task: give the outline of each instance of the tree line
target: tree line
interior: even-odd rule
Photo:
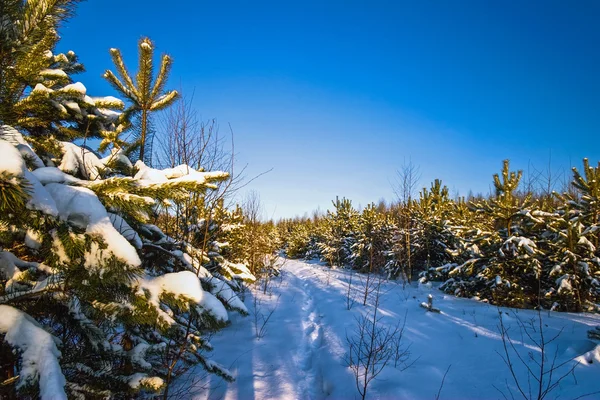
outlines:
[[[325,215],[315,214],[313,218],[298,218],[279,221],[278,226],[288,256],[304,258],[318,257],[332,266],[345,266],[364,272],[380,272],[392,279],[399,279],[407,283],[417,279],[421,282],[441,281],[440,289],[453,295],[472,298],[498,305],[522,308],[540,308],[564,311],[597,311],[600,298],[600,254],[598,249],[600,206],[600,164],[593,166],[584,158],[582,170],[573,167],[571,184],[563,193],[531,190],[531,186],[521,189],[522,171],[511,171],[508,159],[504,161],[500,173],[493,175],[494,193],[487,197],[451,199],[447,186],[439,180],[434,181],[414,198],[410,195],[414,180],[409,173],[402,175],[398,202],[390,205],[372,203],[359,212],[348,199],[336,199]]]

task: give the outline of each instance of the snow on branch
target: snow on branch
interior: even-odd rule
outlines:
[[[67,399],[64,388],[66,381],[60,367],[58,359],[61,355],[57,347],[58,339],[47,332],[32,318],[23,312],[6,305],[0,305],[0,333],[5,335],[4,340],[10,345],[20,350],[22,363],[19,380],[18,387],[39,384],[41,398],[54,400]]]

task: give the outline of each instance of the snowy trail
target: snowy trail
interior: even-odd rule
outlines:
[[[358,396],[354,377],[345,363],[347,348],[346,338],[354,329],[356,316],[370,312],[372,305],[362,306],[359,275],[353,275],[353,292],[358,301],[347,311],[346,298],[350,272],[296,260],[285,260],[281,276],[275,279],[265,295],[260,289],[247,294],[245,301],[251,315],[244,318],[231,313],[232,325],[217,333],[211,341],[216,349],[212,358],[231,369],[237,381],[228,385],[215,376],[206,376],[198,368],[190,374],[197,380],[193,385],[182,379],[182,385],[193,386],[196,391],[187,396],[200,399],[352,399]],[[379,312],[384,324],[395,325],[407,315],[406,331],[403,342],[410,347],[412,367],[404,371],[390,364],[370,386],[368,398],[395,399],[434,399],[447,366],[451,365],[440,399],[503,399],[502,394],[493,387],[498,387],[511,397],[507,390],[516,391],[509,372],[497,353],[503,349],[498,329],[498,309],[487,304],[453,297],[428,287],[410,286],[405,289],[395,282],[383,282]],[[585,336],[588,328],[600,325],[600,315],[543,312],[543,318],[548,334],[562,332],[550,357],[556,352],[558,362],[573,359],[587,352],[594,363],[583,362],[575,368],[576,380],[569,376],[549,398],[574,398],[582,394],[600,390],[597,377],[600,373],[600,351],[596,343]],[[533,311],[502,309],[505,322],[515,334],[515,346],[526,358],[528,353],[536,351],[517,330],[516,318],[530,322],[537,314]],[[263,338],[257,339],[254,313],[265,315],[273,310]],[[418,306],[431,293],[434,297],[434,305],[442,310],[441,314],[429,313]],[[525,367],[517,365],[517,375],[527,379]]]

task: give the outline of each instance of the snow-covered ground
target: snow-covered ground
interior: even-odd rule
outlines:
[[[273,280],[265,294],[257,288],[246,294],[245,300],[250,316],[232,315],[232,324],[215,335],[211,341],[215,348],[212,359],[230,368],[237,381],[228,384],[215,376],[206,376],[199,367],[180,379],[183,397],[219,399],[360,399],[352,372],[345,362],[348,350],[347,336],[351,336],[356,324],[355,316],[373,311],[373,297],[365,307],[360,298],[362,289],[357,274],[353,275],[354,295],[358,299],[351,309],[347,311],[347,294],[350,272],[296,260],[285,260],[281,276]],[[434,288],[414,285],[404,288],[398,282],[384,282],[381,288],[380,313],[382,324],[395,325],[407,318],[402,346],[409,346],[411,366],[388,364],[380,375],[369,386],[367,398],[436,399],[444,373],[448,371],[439,399],[499,399],[522,398],[506,365],[501,357],[504,353],[499,327],[499,309],[484,303],[449,296]],[[543,311],[542,318],[544,335],[547,341],[560,332],[559,337],[547,346],[545,370],[568,361],[564,366],[545,377],[555,382],[578,362],[574,369],[546,398],[574,399],[584,394],[600,391],[600,351],[596,342],[587,338],[587,331],[600,324],[600,315],[572,314]],[[537,374],[540,349],[531,342],[539,336],[538,312],[502,308],[503,318],[518,356],[507,343],[516,374],[525,393],[529,397],[528,375],[525,363]],[[431,292],[435,305],[442,313],[429,312],[420,306]],[[257,332],[271,312],[263,337],[257,339]],[[537,393],[537,382],[531,376],[530,383],[533,398]],[[586,398],[600,398],[600,392]]]

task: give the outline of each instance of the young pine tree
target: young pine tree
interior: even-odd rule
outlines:
[[[108,69],[103,76],[115,89],[131,103],[124,114],[129,122],[132,117],[139,117],[139,128],[135,140],[127,147],[127,153],[136,153],[138,159],[150,164],[152,152],[150,147],[152,142],[151,113],[164,109],[172,104],[178,97],[177,91],[164,91],[172,63],[171,57],[166,54],[162,56],[158,75],[154,78],[154,68],[153,64],[154,46],[150,39],[144,38],[139,41],[139,58],[138,71],[134,81],[125,65],[120,51],[114,48],[109,51],[116,68],[118,76]]]

